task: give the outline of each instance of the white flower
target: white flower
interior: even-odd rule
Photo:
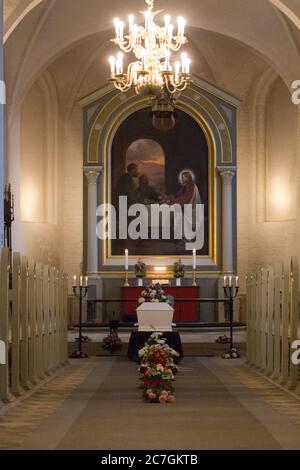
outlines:
[[[145,302],[145,299],[142,297],[141,296],[138,300],[139,303],[141,304]]]

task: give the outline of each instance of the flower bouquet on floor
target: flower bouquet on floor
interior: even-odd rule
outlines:
[[[92,342],[92,339],[88,336],[86,336],[82,335],[81,338],[81,341],[84,343],[88,343]],[[75,342],[79,342],[80,337],[79,339],[79,337],[76,337],[75,340]]]
[[[174,358],[180,356],[177,352],[168,346],[163,338],[161,333],[153,333],[143,347],[139,352],[139,357],[141,361],[141,365],[139,367],[139,372],[141,376],[143,395],[146,400],[150,402],[163,404],[175,401],[174,389],[173,382],[178,371],[178,368],[174,362]]]
[[[103,348],[110,351],[110,352],[114,352],[121,349],[122,347],[122,342],[117,333],[115,332],[113,332],[104,338],[102,344]]]

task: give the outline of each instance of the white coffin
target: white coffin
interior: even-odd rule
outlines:
[[[138,331],[156,331],[163,332],[172,331],[172,322],[174,313],[174,309],[167,303],[158,303],[146,302],[137,307],[138,327]]]

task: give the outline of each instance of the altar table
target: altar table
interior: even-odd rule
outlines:
[[[190,301],[192,302],[177,302],[176,299],[182,299],[186,300],[191,299],[195,299],[200,297],[200,288],[196,286],[163,286],[163,289],[167,295],[173,296],[175,301],[174,304],[174,315],[173,320],[175,323],[184,322],[196,322],[200,321],[200,307],[198,302]],[[145,287],[121,287],[121,299],[136,299],[136,302],[123,302],[121,305],[121,313],[123,321],[137,321],[136,309],[138,306],[138,299]]]

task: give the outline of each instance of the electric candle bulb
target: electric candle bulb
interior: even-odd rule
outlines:
[[[115,72],[115,59],[114,57],[110,57],[109,60],[110,65],[111,69],[111,75],[114,76]]]
[[[182,72],[185,73],[186,67],[187,54],[184,51],[181,56],[182,62]]]
[[[134,17],[133,15],[129,15],[129,32],[131,33],[133,29],[134,23]]]
[[[117,17],[114,21],[116,36],[118,39],[119,37],[119,24],[120,22],[118,18]]]
[[[170,57],[171,55],[169,50],[166,50],[165,57],[166,70],[169,70],[170,61]]]
[[[80,276],[80,287],[84,286],[83,285],[83,276]]]
[[[191,61],[190,59],[186,59],[186,72],[184,72],[188,74],[190,73],[190,69]]]
[[[165,15],[164,19],[165,21],[165,27],[168,28],[168,26],[170,23],[170,15]]]
[[[183,35],[184,37],[185,21],[183,17],[179,17],[178,20],[178,36],[182,37]]]
[[[179,80],[180,69],[181,65],[180,62],[177,61],[175,64],[175,79],[177,83]]]
[[[73,277],[73,287],[76,287],[77,285],[77,278],[75,274]]]
[[[169,38],[172,38],[173,36],[173,31],[174,27],[173,24],[169,24],[168,27],[168,34]]]
[[[117,56],[117,60],[116,64],[117,74],[122,74],[123,72],[123,55],[120,51]]]
[[[88,276],[86,276],[85,279],[85,285],[87,288],[88,284]]]
[[[124,40],[123,39],[124,33],[124,22],[120,21],[122,22],[119,22],[119,35],[120,39]]]

